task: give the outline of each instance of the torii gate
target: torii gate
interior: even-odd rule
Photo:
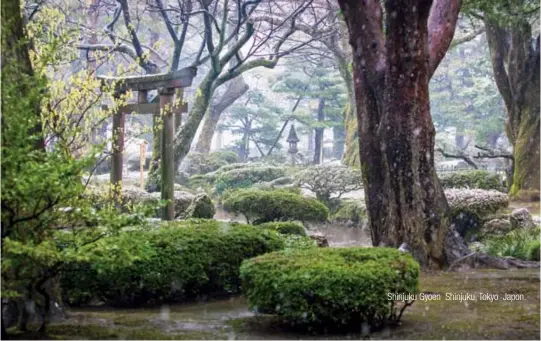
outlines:
[[[182,89],[190,86],[198,70],[194,67],[189,67],[168,73],[139,76],[116,77],[100,76],[96,77],[103,82],[115,85],[115,97],[117,98],[128,91],[138,91],[138,103],[121,106],[113,117],[113,144],[111,175],[111,183],[115,200],[119,199],[122,182],[123,157],[125,133],[125,115],[134,112],[141,114],[150,114],[157,115],[162,114],[163,125],[161,143],[161,170],[162,176],[161,199],[168,201],[162,212],[162,220],[173,220],[175,215],[174,210],[174,176],[175,172],[174,151],[174,140],[175,132],[174,115],[187,112],[187,103],[183,102],[183,93],[182,91],[179,100],[182,105],[174,106],[174,99],[175,89]],[[148,91],[157,89],[160,97],[159,103],[148,103],[147,98]]]

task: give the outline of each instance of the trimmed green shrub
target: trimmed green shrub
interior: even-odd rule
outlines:
[[[285,249],[308,249],[317,248],[318,246],[315,240],[307,236],[298,235],[294,234],[281,234],[280,236],[282,237],[285,244]]]
[[[359,324],[366,321],[372,326],[378,326],[397,319],[395,302],[389,299],[388,293],[417,293],[420,267],[409,254],[390,248],[317,248],[302,250],[287,250],[266,254],[243,262],[240,269],[243,291],[248,299],[250,308],[259,312],[279,315],[290,323],[311,325],[324,324],[342,326]]]
[[[483,218],[498,211],[507,207],[509,203],[507,194],[492,190],[470,189],[446,189],[445,193],[451,212],[451,218],[456,227],[458,232],[464,237],[468,238],[478,232],[483,223]]]
[[[152,230],[125,231],[114,237],[103,239],[103,248],[112,252],[122,252],[121,245],[139,245],[146,249],[146,257],[139,259],[129,266],[120,268],[109,268],[99,262],[91,263],[82,262],[72,265],[71,270],[63,274],[62,287],[66,291],[69,303],[84,303],[84,299],[94,297],[113,305],[129,305],[150,303],[179,301],[205,294],[236,293],[239,288],[239,267],[242,260],[284,248],[285,244],[283,239],[277,232],[239,224],[229,224],[211,220],[202,219],[170,222]]]
[[[220,173],[216,179],[216,192],[220,194],[227,189],[231,189],[246,188],[260,182],[270,181],[285,176],[285,170],[279,167],[269,166],[262,166],[260,167],[251,167],[235,169]]]
[[[191,152],[186,159],[181,165],[177,179],[180,183],[190,183],[191,185],[190,179],[192,176],[203,175],[214,172],[224,166],[226,166],[232,163],[238,162],[238,156],[233,152],[214,152],[206,154],[195,152]]]
[[[497,190],[501,190],[502,188],[501,178],[499,174],[489,172],[485,170],[469,170],[467,171],[453,172],[451,173],[439,175],[441,185],[445,188],[467,188],[474,189]]]
[[[247,221],[255,224],[273,221],[281,221],[296,220],[304,222],[311,221],[326,221],[329,215],[329,211],[325,205],[315,199],[304,197],[298,194],[283,190],[266,191],[264,190],[246,189],[248,190],[240,190],[230,193],[223,200],[223,206],[225,210],[238,214],[242,214],[246,217]]]
[[[366,216],[366,208],[364,204],[359,200],[342,200],[339,205],[335,213],[331,215],[331,220],[335,222],[341,223],[345,223],[349,225],[356,226],[360,226],[362,222]]]
[[[290,235],[295,235],[306,236],[306,232],[304,228],[301,224],[294,222],[266,222],[256,226],[259,228],[264,228],[273,230],[281,234]]]
[[[508,256],[526,260],[539,260],[539,249],[540,241],[539,239],[540,229],[538,227],[531,229],[518,229],[510,232],[503,236],[496,236],[488,238],[483,241],[484,244],[483,251],[493,256],[504,257]]]

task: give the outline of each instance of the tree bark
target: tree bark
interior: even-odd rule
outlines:
[[[531,26],[526,19],[516,19],[519,21],[506,29],[499,26],[498,21],[485,14],[485,25],[495,82],[504,101],[507,113],[506,132],[508,138],[514,149],[514,163],[513,184],[510,191],[511,196],[521,197],[522,192],[528,192],[533,191],[539,193],[540,189],[540,109],[539,105],[540,97],[540,46],[539,35],[535,41],[531,38]]]
[[[318,127],[314,129],[315,133],[314,138],[314,149],[313,164],[318,164],[322,163],[323,146],[323,142],[324,128],[322,127]],[[325,101],[323,98],[319,98],[318,106],[317,119],[319,124],[323,123],[325,119]]]
[[[210,152],[212,139],[216,130],[220,118],[222,113],[239,98],[243,96],[248,91],[249,87],[245,82],[242,76],[240,76],[227,83],[228,84],[225,91],[222,96],[211,104],[207,112],[199,138],[195,149],[197,152],[206,154]]]
[[[361,165],[372,236],[374,246],[399,246],[403,243],[407,243],[414,257],[424,267],[440,268],[453,261],[446,256],[454,256],[446,252],[446,237],[450,229],[449,207],[434,168],[434,143],[435,131],[430,113],[428,84],[431,76],[447,50],[452,39],[460,5],[460,0],[436,1],[413,0],[400,2],[392,0],[385,1],[385,34],[382,25],[382,9],[379,0],[368,0],[361,2],[350,0],[339,0],[350,34],[350,42],[354,56],[353,68]]]

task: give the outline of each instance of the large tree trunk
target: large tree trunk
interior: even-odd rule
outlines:
[[[350,34],[350,42],[354,56],[353,66],[361,165],[372,236],[374,246],[399,246],[403,243],[407,243],[414,257],[425,267],[443,267],[451,261],[447,256],[445,243],[450,224],[448,205],[434,168],[434,143],[435,131],[430,114],[428,85],[431,76],[444,55],[452,39],[461,1],[437,1],[433,6],[431,1],[416,0],[404,1],[385,0],[385,36],[382,25],[382,9],[379,0],[367,0],[363,2],[352,0],[339,0]]]
[[[222,113],[239,98],[243,96],[248,91],[249,87],[244,81],[243,77],[239,76],[228,83],[224,93],[221,97],[210,105],[205,119],[203,125],[195,150],[200,153],[204,153],[206,154],[210,152],[212,139],[216,130],[220,118]]]
[[[314,145],[314,149],[313,164],[318,164],[322,163],[323,153],[323,144],[324,128],[322,127],[315,128]],[[322,97],[319,100],[318,106],[317,119],[319,124],[323,124],[325,117],[325,111],[324,113],[325,105],[325,101]]]
[[[498,25],[498,21],[485,14],[485,20],[487,39],[489,46],[495,81],[504,101],[508,116],[506,124],[506,133],[510,142],[514,148],[514,168],[513,183],[510,194],[521,198],[521,193],[534,192],[539,193],[540,187],[540,109],[539,105],[540,97],[540,48],[539,35],[535,41],[531,37],[531,27],[527,20],[519,18],[515,24],[505,30]]]

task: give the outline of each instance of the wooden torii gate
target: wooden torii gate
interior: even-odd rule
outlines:
[[[174,176],[175,172],[174,151],[174,144],[175,128],[174,119],[175,115],[187,112],[187,103],[183,102],[183,91],[178,92],[181,94],[178,99],[181,104],[176,107],[174,99],[175,89],[182,89],[190,86],[198,70],[194,67],[189,67],[168,73],[139,76],[116,77],[102,76],[97,77],[101,82],[115,85],[115,97],[117,98],[129,91],[138,91],[138,103],[121,106],[113,117],[113,131],[111,179],[111,183],[115,200],[119,199],[122,183],[123,157],[125,133],[125,115],[131,113],[161,115],[163,122],[161,141],[161,152],[160,165],[162,178],[161,199],[168,201],[162,212],[162,220],[173,220],[175,215],[174,208]],[[159,96],[159,103],[148,103],[147,96],[149,90],[158,90]]]

